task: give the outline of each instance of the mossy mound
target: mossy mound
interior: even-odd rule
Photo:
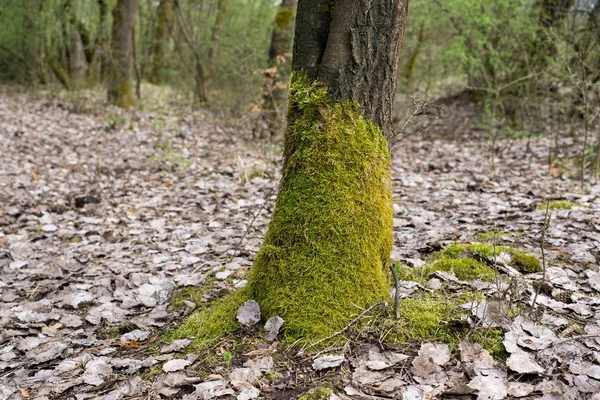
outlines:
[[[464,322],[471,311],[461,306],[474,300],[484,300],[484,294],[463,287],[460,293],[449,292],[445,287],[430,293],[418,293],[416,297],[405,298],[400,301],[400,320],[386,320],[388,332],[386,339],[393,342],[420,342],[430,340],[445,342],[453,349],[457,349],[461,340],[469,340],[483,346],[497,359],[504,359],[506,354],[503,344],[504,334],[501,329],[473,328]],[[541,271],[541,265],[536,258],[518,250],[508,247],[483,244],[454,244],[432,255],[425,266],[417,268],[410,268],[397,265],[398,278],[402,280],[415,281],[425,286],[433,271],[443,271],[453,273],[459,280],[468,281],[478,279],[490,281],[499,273],[490,262],[496,256],[505,253],[510,255],[509,265],[523,273],[536,272]]]
[[[505,246],[495,246],[488,244],[454,244],[439,252],[434,254],[433,258],[438,260],[449,259],[453,260],[464,259],[468,259],[479,260],[483,257],[490,260],[503,253],[509,254],[511,259],[507,264],[522,273],[527,273],[542,272],[542,266],[538,259],[519,250]],[[486,263],[479,261],[485,265]]]
[[[487,244],[454,244],[441,251],[432,254],[428,264],[419,268],[398,268],[399,279],[417,281],[422,283],[426,281],[431,273],[435,271],[443,271],[452,273],[460,280],[469,281],[476,279],[491,281],[498,273],[491,262],[495,256],[499,256],[503,253],[510,255],[509,265],[522,273],[542,272],[542,267],[538,259],[519,250],[505,246],[495,246]]]
[[[288,127],[285,135],[284,166],[278,197],[264,242],[249,273],[247,287],[241,292],[228,296],[213,306],[190,317],[176,332],[173,337],[195,336],[196,341],[213,338],[237,328],[235,318],[237,307],[246,299],[256,300],[260,305],[263,319],[278,315],[285,320],[283,328],[286,339],[310,342],[327,336],[343,327],[354,317],[370,305],[388,298],[387,274],[392,243],[392,196],[390,172],[391,160],[387,141],[378,127],[364,117],[356,103],[334,101],[323,84],[309,82],[303,75],[293,74],[289,97]]]
[[[484,296],[479,292],[469,291],[457,294],[451,294],[439,291],[432,293],[422,293],[417,297],[404,298],[400,302],[400,320],[387,319],[383,328],[389,332],[385,338],[388,342],[403,343],[434,341],[444,342],[449,345],[452,350],[457,350],[461,340],[468,340],[479,344],[490,352],[495,358],[502,359],[506,354],[503,344],[504,334],[501,329],[478,328],[474,329],[468,326],[464,320],[470,313],[463,305],[474,300],[483,300]]]
[[[312,389],[303,395],[298,398],[298,400],[329,400],[332,394],[333,393],[331,389],[325,388],[315,388],[317,389]]]

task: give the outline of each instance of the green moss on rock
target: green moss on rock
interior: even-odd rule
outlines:
[[[495,277],[496,271],[491,267],[482,262],[472,258],[467,257],[465,258],[459,258],[455,259],[449,258],[441,258],[426,268],[429,272],[433,272],[435,270],[443,271],[453,273],[458,279],[468,281],[475,279],[479,279],[489,281]]]

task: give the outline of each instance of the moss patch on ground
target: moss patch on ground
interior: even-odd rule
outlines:
[[[327,400],[331,397],[332,393],[333,393],[331,389],[325,388],[317,388],[309,391],[303,395],[298,398],[298,400]]]
[[[192,346],[197,348],[202,346],[208,341],[219,338],[221,336],[235,331],[241,327],[236,319],[237,311],[240,305],[248,299],[247,291],[243,289],[227,295],[220,299],[216,300],[207,308],[201,311],[194,313],[175,330],[166,335],[165,340],[168,342],[179,339],[190,338],[193,340]]]
[[[565,210],[570,210],[574,207],[579,205],[578,203],[569,201],[550,201],[547,205],[550,210],[558,210],[556,209]],[[539,205],[538,209],[543,210],[547,209],[546,208],[546,203]]]
[[[202,308],[203,305],[206,304],[204,296],[213,293],[214,289],[214,277],[210,277],[200,286],[189,286],[178,289],[170,296],[169,301],[172,308],[177,309],[188,307],[185,302],[186,301],[193,302],[198,307]]]
[[[473,328],[464,323],[464,319],[470,314],[470,310],[461,306],[474,300],[484,300],[484,294],[464,288],[460,293],[448,292],[445,288],[429,293],[418,292],[417,297],[408,297],[400,301],[400,320],[386,320],[384,329],[388,330],[386,340],[401,343],[407,343],[434,340],[449,344],[452,349],[456,350],[461,340],[468,340],[479,344],[489,351],[497,359],[503,360],[507,357],[502,341],[505,335],[501,329]],[[433,271],[450,272],[460,279],[466,281],[478,279],[491,281],[499,272],[488,262],[495,256],[505,253],[510,255],[509,265],[523,273],[537,272],[541,271],[540,262],[536,258],[521,251],[505,246],[495,246],[487,244],[453,244],[442,250],[431,255],[427,264],[422,267],[414,268],[396,265],[399,279],[418,282],[425,287]]]
[[[432,257],[438,261],[446,259],[454,260],[465,259],[469,259],[479,260],[483,257],[491,259],[503,253],[509,254],[511,258],[508,264],[522,273],[528,273],[541,272],[542,268],[541,264],[537,258],[521,251],[507,246],[495,246],[488,244],[454,244],[439,252],[434,254]],[[479,261],[483,264],[488,265],[483,262]]]
[[[405,298],[400,301],[400,320],[394,320],[388,319],[384,324],[384,329],[388,331],[384,340],[395,343],[419,343],[427,341],[438,341],[448,344],[453,351],[457,351],[460,341],[468,340],[479,344],[490,352],[496,359],[503,359],[506,355],[503,344],[504,334],[501,329],[471,328],[462,320],[469,315],[469,310],[461,306],[474,300],[483,300],[484,296],[480,292],[468,291],[452,295],[445,292],[423,293],[416,297]]]
[[[427,281],[431,273],[435,271],[443,271],[452,273],[460,280],[469,281],[476,279],[491,281],[498,273],[490,261],[501,254],[506,253],[510,255],[509,265],[522,273],[542,272],[542,266],[538,259],[519,250],[505,246],[495,246],[487,244],[453,244],[442,250],[431,255],[428,264],[418,268],[396,267],[399,274],[399,280],[411,280],[423,283]]]

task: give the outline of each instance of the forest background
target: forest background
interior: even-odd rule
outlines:
[[[589,171],[597,171],[600,164],[599,140],[593,127],[598,124],[600,108],[600,4],[591,0],[504,0],[489,2],[470,0],[412,0],[399,74],[397,127],[402,138],[414,130],[426,129],[427,118],[435,114],[434,100],[457,96],[477,106],[478,121],[494,141],[496,137],[531,137],[550,132],[554,126],[563,126],[564,134],[582,136],[580,159],[574,160],[582,182]],[[290,65],[295,1],[287,0],[282,4],[269,0],[140,0],[134,8],[131,50],[131,88],[137,107],[156,107],[158,99],[210,109],[251,120],[258,135],[276,134],[285,115],[285,91]],[[115,35],[115,0],[6,0],[0,6],[0,80],[36,87],[79,104],[93,97],[104,97],[116,57],[111,49],[111,37]],[[549,158],[550,167],[556,164],[557,148]]]

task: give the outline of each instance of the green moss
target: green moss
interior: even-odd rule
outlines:
[[[286,338],[318,339],[338,330],[363,309],[388,297],[386,274],[392,242],[392,207],[389,151],[386,140],[378,127],[366,119],[358,110],[357,104],[350,102],[334,102],[323,85],[316,83],[310,84],[305,77],[295,74],[292,79],[289,97],[288,127],[285,137],[284,168],[282,181],[273,216],[263,245],[249,274],[248,282],[249,296],[259,302],[264,318],[276,315],[283,317]]]
[[[187,307],[184,301],[190,301],[201,307],[205,303],[203,299],[205,295],[212,293],[214,290],[214,278],[210,277],[202,286],[196,287],[185,287],[177,290],[170,296],[169,301],[171,307],[175,309],[179,309]]]
[[[228,295],[216,301],[207,309],[197,312],[192,315],[181,325],[174,331],[166,335],[165,341],[169,342],[177,339],[188,338],[193,338],[192,347],[200,347],[208,341],[218,338],[222,335],[236,331],[240,326],[236,319],[237,311],[240,305],[248,299],[246,291],[242,289]]]
[[[387,142],[378,127],[364,117],[355,102],[334,102],[324,85],[309,82],[303,75],[294,74],[289,96],[288,126],[285,137],[284,166],[279,194],[265,240],[249,273],[247,288],[227,296],[211,307],[192,316],[167,338],[193,337],[196,345],[239,328],[235,318],[237,309],[244,300],[253,299],[260,304],[263,320],[278,314],[285,320],[284,331],[286,339],[310,342],[322,338],[340,329],[365,308],[388,297],[387,269],[392,243],[392,206],[390,168],[391,161]]]
[[[275,24],[278,30],[285,30],[288,28],[294,17],[294,7],[281,7],[275,17]]]
[[[522,252],[514,250],[516,251],[511,252],[512,259],[511,260],[511,266],[523,273],[530,273],[541,272],[542,268],[541,264],[538,259],[532,256]]]
[[[472,258],[459,258],[455,259],[449,258],[441,258],[425,269],[431,272],[435,270],[443,271],[452,273],[460,280],[470,281],[474,279],[478,279],[490,281],[496,276],[496,271],[491,267],[482,262]]]
[[[394,321],[394,331],[389,338],[395,342],[436,340],[448,343],[457,342],[457,331],[451,322],[460,320],[462,316],[468,314],[468,310],[461,309],[461,305],[473,300],[483,299],[483,294],[468,292],[451,298],[440,293],[425,293],[417,298],[405,298],[400,301],[400,311],[401,317],[399,321]]]
[[[433,259],[456,259],[475,258],[479,255],[484,256],[488,258],[492,258],[502,253],[507,253],[511,255],[511,260],[508,264],[512,267],[523,273],[542,272],[542,267],[538,259],[519,250],[505,246],[495,246],[487,244],[454,244],[439,252],[434,254]]]
[[[109,101],[113,104],[119,107],[124,108],[131,108],[134,104],[134,97],[131,85],[129,81],[122,81],[117,83],[116,83],[110,88],[109,93]],[[124,79],[122,75],[115,73],[121,80]]]
[[[312,389],[308,392],[298,398],[298,400],[329,400],[332,394],[332,390],[328,388],[318,388],[316,389]]]
[[[571,207],[579,206],[579,204],[575,202],[567,201],[552,201],[548,203],[548,208],[551,210],[561,209],[562,210],[570,210],[573,208]],[[543,210],[547,209],[546,208],[546,203],[539,205],[538,209]]]
[[[490,353],[496,360],[503,361],[507,360],[508,354],[503,343],[504,337],[504,333],[502,329],[497,328],[487,329],[480,328],[470,332],[466,338],[466,340],[477,343],[490,352]]]
[[[138,371],[137,376],[141,377],[142,379],[146,381],[151,380],[155,377],[159,375],[163,372],[162,367],[163,366],[158,365],[154,365],[150,367],[145,371],[141,372],[142,371]]]
[[[501,329],[471,328],[462,322],[471,312],[466,309],[462,309],[462,305],[474,300],[481,300],[485,297],[482,293],[468,291],[450,297],[444,292],[424,293],[416,298],[405,298],[400,301],[400,320],[387,319],[384,323],[382,328],[388,332],[385,338],[388,342],[401,343],[421,343],[427,341],[438,341],[448,344],[453,351],[457,351],[460,341],[465,339],[479,344],[486,349],[497,359],[503,359],[507,357],[503,344],[504,334]]]

